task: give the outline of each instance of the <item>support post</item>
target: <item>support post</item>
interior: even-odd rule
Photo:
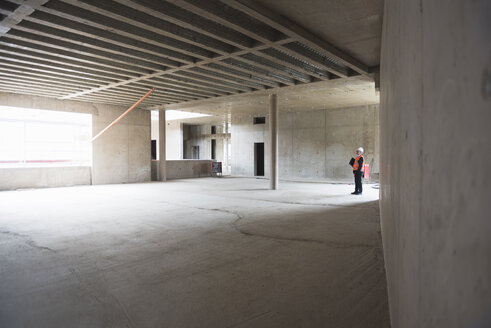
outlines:
[[[160,110],[159,113],[159,151],[160,155],[159,166],[159,180],[162,181],[166,181],[166,119],[165,110]]]
[[[278,117],[278,113],[277,94],[271,94],[270,97],[269,129],[270,133],[270,190],[278,190]]]
[[[231,173],[228,170],[229,165],[228,158],[229,157],[228,150],[228,145],[229,141],[228,134],[229,133],[228,128],[228,117],[227,120],[225,122],[225,141],[224,139],[225,145],[225,154],[224,159],[225,173],[227,174]]]

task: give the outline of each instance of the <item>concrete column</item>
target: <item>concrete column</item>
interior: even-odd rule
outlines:
[[[160,155],[159,166],[159,181],[166,181],[166,123],[165,110],[160,110],[159,113],[159,151]]]
[[[228,169],[229,164],[228,161],[229,154],[228,153],[228,141],[229,143],[228,134],[228,117],[227,120],[225,122],[225,136],[226,136],[224,141],[225,143],[225,153],[224,164],[225,168],[224,173],[229,174]]]
[[[278,190],[278,115],[277,94],[270,94],[270,111],[269,120],[270,142],[270,190]]]

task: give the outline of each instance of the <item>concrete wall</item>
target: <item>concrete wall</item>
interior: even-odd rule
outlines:
[[[207,177],[211,176],[211,166],[212,160],[171,160],[166,162],[167,179],[177,179],[192,178]]]
[[[126,116],[103,135],[93,143],[93,157],[92,184],[123,183],[141,182],[150,181],[151,142],[150,141],[150,112],[145,110],[140,110],[136,109]],[[103,105],[95,105],[98,109],[97,114],[93,115],[93,133],[94,135],[103,129],[128,108]]]
[[[232,147],[231,146],[232,156],[231,162],[232,170],[232,175],[239,176],[254,176],[254,143],[264,143],[265,177],[269,176],[269,154],[270,140],[268,132],[269,128],[269,119],[266,117],[266,124],[253,124],[253,117],[246,115],[245,116],[232,114],[231,125]],[[291,141],[285,139],[282,130],[284,113],[280,113],[279,146],[279,153],[280,159],[279,163],[280,169],[280,178],[282,178],[282,162],[281,157],[285,147],[284,143]],[[259,116],[264,116],[266,115],[256,115]]]
[[[183,131],[184,159],[193,159],[192,148],[194,146],[198,146],[200,154],[199,159],[211,159],[211,140],[216,139],[216,160],[224,163],[224,148],[226,136],[223,134],[224,130],[223,125],[216,125],[216,134],[212,135],[211,132],[211,125],[193,125],[183,124]]]
[[[380,112],[381,138],[381,219],[392,328],[430,327],[491,327],[491,224],[490,197],[491,175],[488,166],[491,161],[491,1],[474,1],[402,0],[398,1],[386,1],[385,10],[381,72],[381,108]]]
[[[311,111],[293,112],[280,112],[279,129],[279,174],[280,178],[323,180],[352,180],[352,172],[348,163],[350,158],[354,156],[354,150],[360,146],[364,147],[366,161],[371,167],[371,176],[375,181],[378,177],[379,165],[378,105],[373,105],[357,107]],[[254,142],[265,142],[265,175],[269,177],[269,122],[266,116],[266,124],[253,124],[253,118],[248,116],[232,115],[232,174],[242,176],[254,176]]]
[[[166,158],[169,160],[176,160],[183,159],[183,138],[182,123],[173,120],[171,121],[167,121],[166,134]],[[157,141],[157,159],[160,159],[159,136],[159,122],[155,120],[151,120],[151,139]]]
[[[136,109],[119,122],[111,129],[93,143],[93,156],[92,177],[87,176],[87,168],[59,167],[47,169],[43,168],[0,169],[0,190],[21,188],[66,186],[77,184],[90,184],[91,179],[94,184],[139,182],[150,181],[150,112]],[[92,121],[93,135],[95,135],[127,109],[122,107],[90,103],[31,96],[9,93],[0,93],[0,105],[7,106],[85,113],[92,114]]]
[[[184,159],[182,160],[170,160],[166,161],[166,170],[167,180],[175,179],[198,178],[203,177],[207,177],[211,176],[211,166],[212,160],[200,160]],[[159,166],[160,160],[153,160],[151,164],[152,168],[152,181],[158,181]]]
[[[27,188],[35,188],[56,187],[80,185],[86,185],[91,183],[91,170],[90,166],[78,166],[76,167],[43,167],[21,168],[0,168],[0,190],[11,190]]]

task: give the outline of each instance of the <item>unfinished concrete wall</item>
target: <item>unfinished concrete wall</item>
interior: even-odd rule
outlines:
[[[378,105],[368,105],[366,106],[313,111],[291,112],[280,112],[279,127],[279,177],[285,179],[340,180],[353,180],[352,171],[348,164],[350,158],[354,156],[354,150],[360,146],[364,147],[366,161],[371,167],[371,176],[375,181],[378,177],[379,164]],[[269,126],[266,115],[266,124],[253,124],[253,116],[232,115],[232,149],[233,155],[232,174],[242,176],[254,176],[254,142],[265,142],[265,176],[269,176]]]
[[[401,1],[386,1],[383,40],[381,75],[381,219],[392,328],[431,327],[491,327],[491,216],[489,208],[491,179],[488,167],[491,160],[491,1],[463,1],[405,0]]]
[[[232,156],[231,161],[232,175],[239,176],[254,176],[254,143],[264,143],[264,159],[265,165],[264,170],[265,177],[269,176],[269,154],[270,140],[268,130],[268,126],[269,122],[267,117],[265,124],[253,124],[253,116],[247,115],[236,115],[232,114],[231,125],[232,147],[231,146]],[[279,156],[282,156],[283,143],[285,139],[280,128],[279,131]],[[283,119],[282,113],[280,116],[280,126],[282,125]],[[281,162],[280,160],[280,179],[281,177]],[[265,116],[267,115],[256,115],[259,116]]]
[[[140,182],[150,181],[150,112],[136,109],[119,122],[111,129],[93,143],[93,155],[92,176],[86,174],[88,169],[69,167],[0,169],[0,190],[21,188],[66,186],[78,184],[94,184]],[[74,101],[65,101],[42,97],[31,96],[9,93],[0,93],[0,105],[7,106],[84,113],[92,114],[92,121],[93,135],[95,135],[127,109],[122,107]]]
[[[211,164],[214,160],[197,160],[191,159],[189,160],[183,159],[179,160],[166,160],[166,176],[167,180],[178,179],[197,178],[204,177],[208,177],[212,176],[211,168]],[[155,159],[152,163],[152,181],[158,181],[158,176],[160,161]]]
[[[183,137],[184,159],[193,159],[193,147],[199,147],[199,159],[211,159],[211,139],[216,139],[216,160],[222,162],[224,161],[224,152],[225,138],[223,125],[216,125],[216,134],[211,134],[211,129],[212,125],[195,125],[183,124]]]
[[[137,110],[131,112],[93,143],[93,152],[92,183],[97,184],[143,182],[150,181],[151,141],[150,128],[150,112],[145,110]],[[93,114],[93,131],[94,135],[103,129],[122,113],[126,108],[104,105],[95,105],[98,109],[97,114]]]
[[[183,138],[182,123],[178,121],[173,120],[166,122],[166,158],[170,160],[178,160],[183,158]],[[158,120],[151,120],[151,139],[157,141],[157,159],[161,158],[160,157],[159,138],[159,124]]]
[[[210,177],[211,175],[211,166],[212,160],[169,160],[171,161],[166,161],[167,179],[182,179],[191,178]]]
[[[0,190],[11,190],[29,188],[35,188],[56,187],[80,185],[85,185],[90,184],[91,178],[91,168],[88,166],[70,166],[68,167],[37,167],[15,168],[0,168]]]

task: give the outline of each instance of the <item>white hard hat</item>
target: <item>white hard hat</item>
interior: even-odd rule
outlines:
[[[365,150],[361,147],[357,148],[357,151],[359,151],[363,153],[364,151]]]

